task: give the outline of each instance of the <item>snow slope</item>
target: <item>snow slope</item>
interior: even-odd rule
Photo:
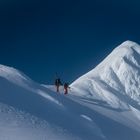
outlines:
[[[0,66],[0,124],[0,140],[80,140],[96,138],[98,140],[103,140],[104,136],[98,126],[96,126],[94,122],[90,122],[80,115],[82,114],[76,111],[82,107],[79,104],[67,98],[62,95],[59,95],[40,85],[34,82],[29,78],[23,74],[19,71],[13,68],[1,65]]]
[[[130,41],[126,41],[118,47],[100,64],[94,69],[78,79],[72,84],[68,95],[64,96],[63,94],[63,89],[61,86],[61,93],[57,94],[54,86],[47,86],[39,84],[33,81],[23,73],[13,68],[1,65],[0,66],[0,140],[125,140],[123,139],[132,140],[140,140],[140,111],[139,84],[140,50],[139,45]]]
[[[120,45],[112,51],[112,53],[99,64],[99,65],[89,72],[81,77],[71,84],[72,92],[71,94],[76,98],[77,102],[81,103],[90,108],[93,110],[95,110],[99,113],[128,127],[137,131],[140,131],[140,75],[140,47],[137,43],[130,41],[126,41]],[[138,137],[134,139],[139,139],[140,137]]]
[[[45,90],[44,92],[42,88],[41,90],[41,86],[37,84],[32,81],[26,76],[17,70],[16,69],[0,65],[0,120],[0,140],[45,140],[49,139],[52,140],[79,139],[71,135],[69,132],[69,134],[60,126],[54,123],[53,122],[54,117],[48,115],[56,115],[56,112],[59,116],[59,117],[63,115],[63,107],[59,101],[48,95],[47,94]],[[51,111],[52,113],[49,112]]]

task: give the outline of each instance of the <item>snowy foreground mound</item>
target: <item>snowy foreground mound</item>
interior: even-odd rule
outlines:
[[[140,140],[140,46],[134,42],[126,41],[118,47],[99,65],[94,69],[78,79],[72,84],[68,95],[65,96],[61,93],[59,94],[55,92],[54,86],[47,86],[41,85],[33,81],[21,72],[13,68],[1,65],[0,66],[0,140],[126,140]]]

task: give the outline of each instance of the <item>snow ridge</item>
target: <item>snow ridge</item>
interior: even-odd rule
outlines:
[[[97,99],[105,100],[106,101],[112,106],[119,108],[121,103],[121,106],[125,106],[124,101],[127,105],[128,102],[132,101],[140,103],[140,47],[137,43],[130,41],[126,41],[113,50],[111,54],[106,58],[96,67],[92,70],[74,82],[71,86],[79,93],[78,89],[86,90],[86,92],[84,92],[84,96],[90,95]],[[87,87],[86,89],[82,89],[83,87]]]

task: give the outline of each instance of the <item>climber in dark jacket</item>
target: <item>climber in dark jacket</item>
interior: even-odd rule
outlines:
[[[62,84],[60,78],[57,78],[55,81],[56,91],[59,92],[59,88]]]

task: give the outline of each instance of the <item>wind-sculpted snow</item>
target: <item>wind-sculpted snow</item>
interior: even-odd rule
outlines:
[[[116,108],[123,107],[123,108],[127,108],[126,104],[130,103],[131,105],[135,105],[132,103],[140,103],[140,47],[139,45],[135,43],[130,41],[125,42],[115,49],[113,51],[107,58],[91,71],[81,77],[72,84],[73,89],[75,89],[75,91],[78,91],[78,94],[82,94],[77,90],[87,90],[84,92],[82,92],[83,96],[87,96],[92,97],[96,99],[100,99],[105,101],[112,106]]]

